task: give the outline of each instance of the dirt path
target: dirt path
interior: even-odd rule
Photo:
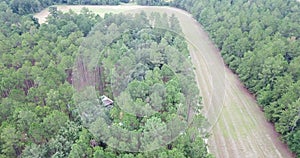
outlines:
[[[175,14],[178,18],[181,24],[185,36],[189,43],[190,54],[194,65],[198,85],[200,88],[204,106],[203,113],[208,119],[212,125],[209,130],[213,134],[208,141],[210,152],[216,156],[221,158],[226,157],[231,158],[236,157],[263,158],[267,157],[274,158],[289,158],[293,156],[284,144],[280,142],[278,135],[271,124],[266,121],[263,113],[258,106],[255,100],[243,86],[236,76],[225,66],[219,52],[209,38],[207,34],[195,20],[188,13],[178,9],[166,7],[118,6],[98,6],[92,10],[101,13],[105,11],[97,11],[103,9],[114,12],[115,10],[130,11],[130,12],[143,10],[147,12],[165,12],[168,14]],[[36,15],[42,21],[48,14],[44,11]],[[80,8],[80,6],[69,6],[66,8]],[[84,6],[88,8],[91,6]]]

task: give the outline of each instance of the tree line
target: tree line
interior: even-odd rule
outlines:
[[[223,1],[213,0],[209,1],[187,0],[174,0],[172,6],[184,9],[188,11],[204,26],[205,30],[209,32],[210,36],[220,50],[225,61],[232,70],[237,73],[244,84],[256,97],[259,104],[263,108],[266,118],[274,124],[277,132],[281,134],[283,141],[287,143],[290,149],[300,157],[300,103],[300,40],[300,27],[299,23],[300,9],[300,3],[295,0],[290,1],[278,0],[252,1],[243,0],[231,1]]]
[[[123,3],[127,3],[130,1],[126,0],[0,0],[0,2],[4,2],[8,4],[14,13],[17,13],[22,15],[31,13],[35,13],[40,11],[52,5],[66,4],[67,5],[118,5],[122,2]]]

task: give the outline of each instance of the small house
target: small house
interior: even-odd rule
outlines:
[[[113,100],[112,100],[106,96],[104,95],[100,97],[101,100],[104,106],[107,107],[113,105]]]

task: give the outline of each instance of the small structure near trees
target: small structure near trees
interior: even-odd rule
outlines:
[[[112,106],[114,102],[112,101],[114,100],[112,100],[106,96],[104,95],[100,97],[101,100],[104,106],[107,107]]]

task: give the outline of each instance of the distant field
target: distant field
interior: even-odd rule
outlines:
[[[87,8],[91,11],[98,15],[103,16],[106,14],[104,13],[119,13],[135,9],[143,8],[143,6],[132,5],[106,6],[87,5],[58,5],[56,6],[58,10],[63,12],[65,13],[69,11],[69,10],[73,10],[74,12],[79,13],[83,8]],[[33,16],[39,19],[39,23],[44,23],[46,22],[46,18],[49,14],[49,12],[48,8],[38,13]],[[125,6],[127,7],[124,7]]]
[[[246,90],[236,76],[225,66],[218,50],[209,38],[208,34],[202,29],[201,25],[195,21],[189,13],[178,9],[167,7],[146,7],[129,5],[129,6],[57,6],[59,10],[66,12],[71,9],[78,13],[84,7],[89,9],[97,14],[102,15],[109,12],[114,13],[127,12],[133,13],[143,10],[147,12],[165,12],[168,14],[174,14],[179,20],[184,34],[189,43],[189,48],[192,61],[194,65],[197,82],[203,97],[204,114],[212,124],[210,131],[212,135],[209,140],[209,149],[216,157],[237,158],[241,157],[258,158],[268,157],[273,158],[288,158],[293,157],[287,148],[280,140],[272,125],[266,121],[263,113],[257,104],[254,97]],[[39,20],[40,23],[44,23],[49,13],[47,9],[35,15]]]

